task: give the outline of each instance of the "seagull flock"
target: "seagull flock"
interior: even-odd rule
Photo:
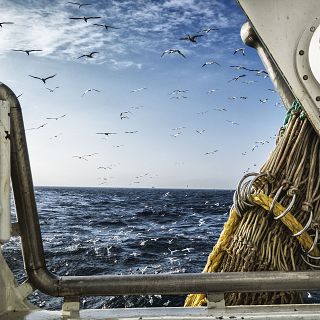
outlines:
[[[258,81],[255,80],[244,80],[248,72],[254,74],[258,77],[268,78],[268,73],[264,70],[247,68],[246,66],[238,65],[231,65],[228,67],[244,73],[235,76],[226,82],[239,82],[250,85]],[[199,42],[204,40],[205,36],[212,32],[219,32],[219,28],[205,28],[193,34],[189,33],[176,39],[180,41],[187,41],[195,45]],[[108,30],[112,29],[116,30],[121,28],[103,23],[95,23],[103,17],[97,16],[78,16],[68,18],[73,21],[83,21],[88,24],[92,21],[96,22],[89,26],[102,28]],[[45,89],[52,93],[59,89],[59,85],[52,88],[47,86],[48,81],[58,76],[55,74],[43,76],[28,74],[29,77],[42,82]],[[126,134],[137,134],[140,130],[131,130],[120,132],[115,132],[107,130],[95,132],[96,135],[104,137],[102,139],[111,140],[113,135]],[[182,100],[188,98],[189,89],[175,89],[169,93],[170,99]],[[188,59],[187,55],[180,49],[170,48],[163,51],[160,55],[161,60],[169,55],[177,55],[184,59]],[[49,121],[57,121],[67,117],[67,113],[55,116],[46,117],[47,122],[31,128],[27,128],[28,131],[41,129],[48,125]],[[133,111],[144,107],[142,105],[119,112],[120,120],[128,121],[134,115]],[[227,107],[217,106],[206,110],[198,112],[198,115],[203,116],[212,111],[224,113],[228,111]],[[73,155],[71,157],[77,160],[88,162],[90,158],[100,154],[94,151],[94,153]],[[176,139],[183,134],[186,127],[181,125],[180,127],[172,128],[172,132],[168,135]],[[157,176],[148,172],[133,177],[133,184],[139,184],[143,178],[151,178]],[[259,147],[269,143],[275,136],[267,138],[269,140],[259,140],[255,141],[250,151],[253,152]],[[95,59],[99,52],[97,51],[91,51],[80,55],[74,59]],[[42,53],[43,49],[12,49],[13,52],[19,52],[24,53],[28,56],[34,53]],[[66,3],[79,9],[94,5],[91,3],[68,2]],[[201,68],[212,66],[222,67],[220,63],[214,60],[202,62]],[[121,164],[117,163],[106,165],[99,165],[96,170],[111,170]],[[94,88],[88,88],[80,95],[84,97],[90,93],[92,94],[100,93],[101,90]],[[203,156],[210,157],[219,152],[219,149],[214,149],[203,152]],[[245,48],[238,48],[233,51],[233,55],[245,56]],[[147,87],[141,87],[128,92],[131,94],[141,93],[147,89]],[[225,123],[234,126],[240,126],[239,122],[225,118]],[[248,100],[247,96],[231,96],[229,100]],[[14,24],[14,22],[4,21],[0,23],[0,29]],[[207,134],[205,129],[200,128],[194,130],[195,134],[202,135]],[[99,177],[98,179],[103,181],[99,184],[107,184],[111,177]],[[268,102],[268,98],[263,97],[257,102],[264,104]],[[210,89],[206,94],[214,94],[220,89]],[[59,138],[62,134],[62,132],[51,137],[50,140]],[[112,145],[115,148],[123,148],[123,144]],[[242,151],[241,156],[247,156],[249,151]],[[248,172],[252,168],[247,168],[244,173]],[[267,89],[271,92],[277,92],[273,89]],[[281,106],[279,102],[276,106]]]

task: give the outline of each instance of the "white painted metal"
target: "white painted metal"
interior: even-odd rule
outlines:
[[[12,273],[7,264],[1,253],[1,248],[0,251],[0,319],[2,319],[1,315],[4,315],[8,312],[13,311],[29,311],[37,308],[26,300],[26,296],[30,294],[33,290],[27,283],[20,286],[17,284]],[[5,320],[5,316],[3,317]]]
[[[281,72],[285,80],[295,96],[301,103],[316,131],[320,134],[320,92],[320,87],[318,82],[311,71],[309,63],[309,47],[311,39],[319,24],[318,19],[320,16],[320,0],[270,0],[266,1],[260,0],[237,0],[244,11],[261,41],[276,65]],[[308,41],[300,41],[303,34]]]
[[[109,309],[104,309],[96,310],[92,309],[80,310],[80,312],[71,316],[65,315],[60,311],[48,311],[14,312],[9,313],[0,318],[0,320],[55,320],[70,319],[103,320],[107,319],[122,320],[203,320],[225,319],[266,320],[312,320],[319,319],[319,305],[280,305],[276,306],[243,306],[229,307],[225,310],[209,309],[204,307],[196,308],[163,307],[145,308]]]
[[[311,70],[313,74],[313,75],[320,85],[320,26],[318,26],[315,31],[314,31],[310,42],[309,51],[309,62]],[[317,22],[313,23],[316,24],[316,23]]]
[[[10,131],[10,109],[8,101],[0,101],[0,242],[6,241],[10,239],[11,228],[10,217],[10,137],[9,139]]]

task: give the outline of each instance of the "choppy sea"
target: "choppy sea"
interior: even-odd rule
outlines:
[[[233,195],[233,190],[149,189],[101,188],[35,187],[35,193],[47,265],[49,270],[58,275],[146,274],[167,273],[200,273],[206,264],[207,258],[218,238],[228,217]],[[81,308],[119,308],[162,306],[183,306],[185,296],[159,295],[139,296],[81,297]],[[24,270],[19,237],[14,237],[2,246],[4,256],[19,283],[27,279]],[[28,299],[35,304],[46,309],[61,309],[62,298],[48,296],[36,290]],[[320,302],[320,293],[307,293],[306,302]],[[14,215],[14,203],[12,206]]]
[[[201,272],[206,262],[207,257],[218,238],[228,215],[232,201],[233,191],[223,190],[190,190],[96,188],[35,187],[35,193],[46,259],[49,270],[59,275],[141,274],[170,273],[194,273]],[[150,306],[182,306],[185,296],[175,296],[151,295],[147,296],[81,297],[81,308],[145,307]],[[21,254],[19,238],[13,238],[3,246],[3,253],[9,265],[20,283],[26,279]],[[47,296],[37,290],[28,298],[34,303],[47,309],[61,309],[62,299]]]

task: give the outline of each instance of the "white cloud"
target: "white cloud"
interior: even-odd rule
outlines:
[[[186,33],[197,33],[201,28],[210,27],[227,28],[240,19],[235,13],[228,17],[227,6],[220,2],[209,0],[193,0],[133,1],[129,0],[117,1],[109,1],[107,6],[104,1],[97,1],[94,5],[79,9],[75,6],[59,1],[39,0],[41,1],[31,0],[20,1],[4,0],[0,5],[0,9],[2,13],[2,21],[13,21],[15,25],[5,25],[1,31],[0,53],[7,52],[13,49],[43,49],[44,51],[36,54],[57,59],[72,60],[83,54],[93,51],[100,51],[92,63],[102,63],[110,58],[117,62],[112,65],[119,67],[134,67],[141,68],[141,64],[133,61],[132,56],[142,56],[149,53],[161,54],[164,49],[180,46],[186,50],[194,49],[191,45],[178,39]],[[203,48],[213,47],[217,41],[232,44],[232,39],[222,31],[217,34],[212,33],[199,41],[198,47]],[[113,25],[121,29],[109,29],[93,26],[91,22],[86,23],[80,20],[70,20],[69,17],[81,17],[85,15],[97,15],[103,17],[99,22]]]

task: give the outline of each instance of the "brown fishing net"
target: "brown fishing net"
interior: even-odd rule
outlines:
[[[259,173],[248,174],[240,181],[234,196],[234,204],[228,220],[220,237],[209,257],[203,272],[239,272],[262,271],[288,271],[305,270],[317,267],[320,260],[314,259],[320,255],[317,247],[320,212],[320,158],[319,137],[307,119],[299,104],[295,102],[289,111],[284,125],[281,129],[278,136],[275,149],[261,169]],[[267,292],[263,293],[225,293],[225,305],[256,304],[270,304],[297,303],[302,302],[301,294],[297,292]],[[198,306],[206,304],[206,294],[191,294],[186,299],[185,306]]]

